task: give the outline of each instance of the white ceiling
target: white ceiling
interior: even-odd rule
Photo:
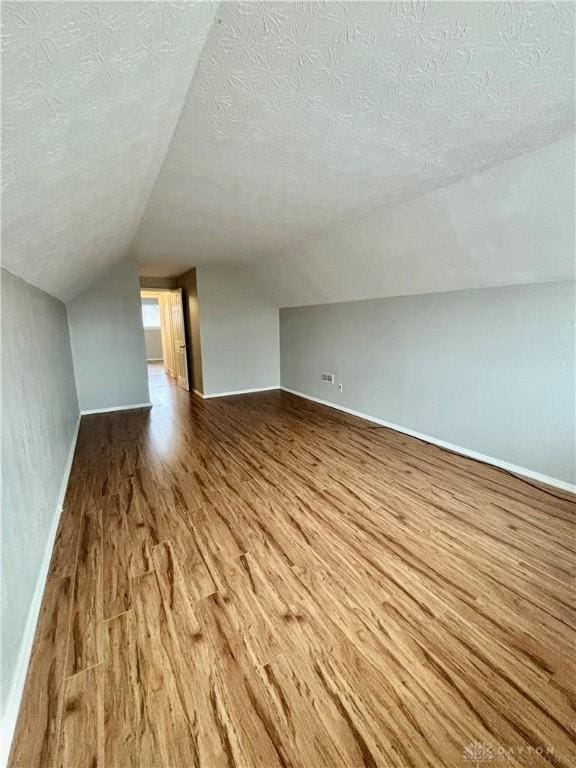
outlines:
[[[2,264],[11,271],[52,294],[67,299],[85,287],[110,264],[125,257],[133,239],[172,136],[195,67],[207,36],[216,6],[208,3],[88,2],[3,2],[2,7],[3,38],[2,117],[3,173]]]
[[[218,260],[254,259],[384,205],[401,202],[556,139],[573,124],[573,8],[571,4],[466,2],[395,3],[373,2],[262,3],[223,3],[198,65],[179,123],[132,251],[139,261],[157,265],[166,260],[167,274],[180,265]]]
[[[267,293],[281,307],[478,288],[568,280],[574,279],[576,271],[576,251],[574,226],[575,200],[575,136],[569,135],[559,141],[392,208],[383,207],[362,218],[343,224],[258,261],[253,271]]]
[[[129,254],[142,264],[143,274],[171,275],[203,263],[232,260],[289,265],[346,222],[409,200],[557,140],[573,128],[574,92],[574,6],[563,2],[319,2],[223,2],[217,10],[205,3],[5,3],[4,143],[9,180],[4,200],[4,266],[48,291],[68,298],[111,262]],[[435,253],[437,274],[450,269],[449,254]],[[513,282],[504,258],[499,266],[502,282]],[[393,270],[412,271],[399,254]]]

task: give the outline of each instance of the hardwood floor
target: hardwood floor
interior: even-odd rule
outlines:
[[[176,380],[167,373],[164,368],[163,362],[159,361],[147,362],[149,387],[151,390],[161,386],[177,386]]]
[[[201,401],[176,387],[158,382],[151,388],[154,409],[84,417],[47,586],[11,759],[11,766],[227,768],[315,768],[343,766],[576,766],[574,681],[575,573],[574,498],[282,392]]]

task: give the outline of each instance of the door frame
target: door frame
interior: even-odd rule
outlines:
[[[183,289],[181,288],[171,289],[171,296],[177,299],[176,304],[179,305],[179,318],[181,326],[181,333],[177,334],[182,337],[180,343],[178,343],[174,334],[174,322],[172,328],[176,370],[176,378],[179,385],[187,391],[190,391],[190,374],[188,362],[188,344],[184,306],[184,298]],[[180,354],[182,355],[183,365],[182,378],[179,375],[177,360],[179,359]],[[174,312],[172,308],[172,320],[174,320]]]
[[[181,307],[182,322],[183,326],[184,350],[184,367],[185,377],[189,387],[180,386],[190,392],[191,373],[189,359],[189,334],[186,321],[187,315],[185,310],[183,288],[140,288],[140,299],[145,298],[157,298],[160,302],[160,297],[169,298],[171,295],[178,294]],[[172,352],[175,360],[176,351],[172,325],[172,312],[170,308],[170,325],[169,334],[172,345]],[[161,326],[166,332],[165,324],[166,322],[161,309]],[[175,369],[173,378],[177,378],[177,372]]]

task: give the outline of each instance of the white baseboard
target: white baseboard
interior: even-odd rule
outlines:
[[[269,387],[248,389],[241,390],[207,394],[203,394],[195,390],[193,391],[204,399],[208,399],[238,395],[254,393],[263,392],[280,389],[279,385]]]
[[[386,421],[335,403],[308,395],[302,392],[281,386],[282,390],[297,396],[366,420],[429,443],[446,449],[469,458],[503,469],[507,471],[568,492],[576,492],[576,485],[494,458],[419,432]]]
[[[119,406],[96,409],[82,410],[80,415],[88,415],[104,413],[127,410],[143,409],[152,408],[152,402],[147,402],[145,403],[131,404]]]
[[[77,441],[81,418],[79,413],[72,438],[58,497],[57,505],[48,536],[40,570],[29,610],[11,685],[0,726],[0,768],[7,766],[29,664],[38,620],[51,560],[73,461],[74,453]]]
[[[192,390],[194,394],[203,399],[204,399],[204,397],[203,393],[198,390],[194,389]]]
[[[163,362],[163,358],[147,358],[147,362]]]

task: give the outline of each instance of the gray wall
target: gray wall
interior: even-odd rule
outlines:
[[[196,269],[197,279],[202,355],[203,389],[204,395],[279,386],[279,323],[277,306],[265,294],[255,280],[253,271],[247,267],[200,266]]]
[[[1,378],[2,426],[1,434],[2,464],[2,666],[1,686],[3,710],[6,703],[22,642],[26,622],[57,513],[60,491],[78,416],[78,406],[66,314],[64,304],[2,269],[1,273],[2,323]]]
[[[145,347],[141,311],[138,274],[133,264],[124,262],[110,270],[107,275],[67,304],[77,389],[81,410],[103,409],[149,402]]]
[[[177,278],[169,277],[171,278],[153,277],[140,276],[139,280],[140,288],[149,290],[160,289],[173,289],[178,287],[178,283]]]
[[[521,467],[568,482],[575,483],[575,323],[573,283],[550,283],[533,285],[370,300],[280,310],[282,386],[320,398]],[[337,373],[334,386],[321,383],[320,371]],[[337,382],[343,383],[343,393],[337,393]]]
[[[194,268],[178,278],[178,287],[183,288],[183,308],[186,327],[187,355],[192,388],[197,392],[203,393],[203,378],[199,310],[196,269]]]

